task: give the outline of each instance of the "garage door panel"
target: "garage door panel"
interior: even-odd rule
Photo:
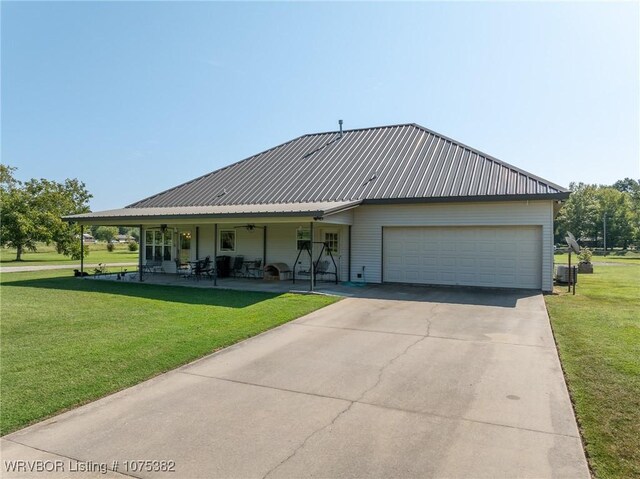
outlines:
[[[528,288],[541,289],[541,228],[534,226],[503,227],[385,227],[384,256],[384,281],[413,283]]]

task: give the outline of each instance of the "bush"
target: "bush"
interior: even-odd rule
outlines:
[[[580,262],[586,263],[590,263],[593,255],[592,251],[588,248],[584,247],[586,248],[581,248],[580,252],[578,256]]]
[[[115,248],[115,245],[113,243],[109,242],[108,242],[106,247],[108,252],[113,252]]]
[[[133,252],[138,251],[138,243],[134,241],[132,241],[128,243],[128,247],[129,251]]]

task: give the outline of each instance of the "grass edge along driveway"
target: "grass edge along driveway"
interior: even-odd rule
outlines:
[[[3,273],[1,279],[0,372],[1,384],[0,436],[56,414],[131,386],[333,303],[339,298],[318,295],[278,294],[83,280],[71,277],[70,269],[24,273]]]
[[[556,294],[545,296],[554,334],[591,468],[597,478],[623,478],[640,477],[640,377],[640,277],[640,264],[620,264],[607,266],[595,265],[593,275],[579,275],[576,296],[568,295],[565,288],[556,288]]]

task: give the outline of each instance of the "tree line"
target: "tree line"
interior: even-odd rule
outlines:
[[[555,221],[555,243],[563,243],[567,232],[571,232],[583,245],[591,247],[603,247],[606,227],[606,241],[607,249],[617,247],[626,249],[640,246],[640,180],[627,178],[615,182],[612,186],[580,183],[570,183],[571,196],[564,203]]]

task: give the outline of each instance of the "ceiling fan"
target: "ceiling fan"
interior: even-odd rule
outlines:
[[[245,224],[247,225],[235,226],[234,225],[234,229],[243,228],[244,228],[248,231],[252,231],[257,228],[260,229],[264,229],[264,226],[257,226],[254,224]]]

